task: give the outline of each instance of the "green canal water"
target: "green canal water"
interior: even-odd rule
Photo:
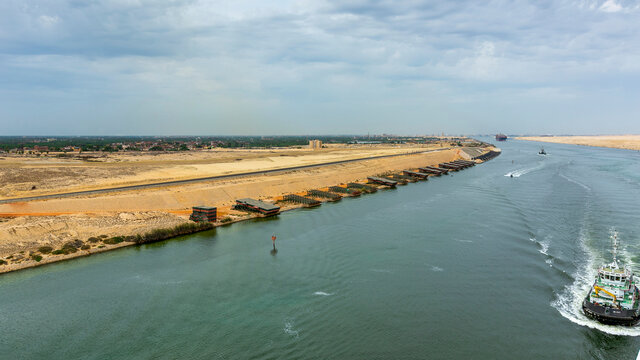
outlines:
[[[640,348],[640,329],[599,325],[581,315],[580,304],[600,263],[610,260],[610,233],[619,230],[624,261],[640,270],[640,152],[546,144],[547,156],[537,155],[540,143],[511,141],[500,144],[505,152],[492,161],[454,174],[308,210],[296,210],[272,219],[233,224],[213,231],[0,276],[0,359],[468,359],[562,358],[633,359]],[[277,234],[278,254],[271,255],[271,234]]]

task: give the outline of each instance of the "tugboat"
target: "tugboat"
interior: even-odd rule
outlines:
[[[604,324],[632,326],[636,324],[640,319],[640,311],[639,307],[640,299],[640,292],[636,286],[636,282],[633,273],[625,266],[619,266],[617,258],[617,250],[618,246],[617,231],[613,236],[613,262],[607,265],[604,265],[599,268],[597,277],[594,283],[582,304],[582,308],[586,316],[596,320]]]
[[[543,155],[547,155],[547,154],[542,146],[541,149],[538,154]]]

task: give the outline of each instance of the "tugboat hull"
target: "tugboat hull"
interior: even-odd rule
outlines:
[[[632,310],[620,309],[598,305],[589,302],[588,298],[583,301],[582,308],[584,312],[587,316],[604,324],[613,325],[617,325],[634,326],[640,319],[640,312],[637,310]]]

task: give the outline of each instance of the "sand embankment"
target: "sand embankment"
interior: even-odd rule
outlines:
[[[516,139],[521,140],[537,141],[541,142],[556,143],[580,145],[598,147],[616,148],[632,150],[640,150],[640,135],[596,135],[594,136],[548,136],[526,137],[516,137]]]
[[[38,265],[31,257],[39,247],[46,246],[56,249],[73,240],[81,240],[92,247],[86,251],[103,251],[106,246],[101,243],[88,244],[87,238],[103,235],[103,238],[147,233],[155,229],[168,228],[188,222],[187,218],[191,207],[197,205],[217,206],[222,216],[230,215],[234,221],[244,218],[241,213],[229,209],[236,199],[245,197],[272,200],[284,194],[297,193],[349,182],[364,181],[368,176],[441,163],[460,158],[459,149],[448,149],[432,152],[358,161],[283,172],[162,187],[96,195],[33,201],[17,203],[0,204],[0,258],[9,263],[0,267],[0,272]],[[123,244],[109,244],[106,248],[123,246]],[[45,256],[43,262],[51,262],[52,256]],[[84,252],[80,252],[65,257],[81,256]]]

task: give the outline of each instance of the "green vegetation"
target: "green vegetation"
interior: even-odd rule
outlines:
[[[232,221],[232,218],[228,216],[225,217],[220,220],[221,223],[227,223]]]
[[[87,241],[91,243],[96,243],[100,241],[100,239],[96,237],[90,237]]]
[[[82,250],[88,250],[92,247],[90,245],[86,244],[84,245],[83,245],[79,248]]]
[[[49,246],[42,246],[38,248],[38,251],[43,254],[47,254],[52,252],[53,250],[53,248]]]
[[[103,239],[103,243],[111,245],[120,243],[124,241],[124,238],[120,236],[116,236],[116,237],[109,238],[107,239]]]
[[[152,151],[189,151],[189,149],[198,149],[214,147],[223,148],[270,148],[300,146],[307,146],[310,140],[317,139],[327,144],[338,143],[428,143],[441,141],[438,137],[424,136],[413,137],[386,135],[374,135],[370,136],[356,135],[307,136],[183,136],[169,137],[147,136],[114,136],[94,137],[90,136],[76,137],[38,137],[8,136],[0,137],[0,151],[9,151],[14,149],[19,153],[39,147],[47,146],[45,153],[52,152],[71,152],[72,157],[78,155],[72,151],[74,147],[79,148],[83,151],[99,151],[110,152],[147,150]],[[454,137],[447,139],[451,142],[459,141],[459,138]]]
[[[214,228],[213,224],[206,222],[200,223],[186,223],[178,225],[173,228],[160,229],[156,229],[152,231],[141,236],[136,237],[136,243],[141,244],[154,242],[168,239],[174,237],[194,233],[200,231],[208,230]]]
[[[37,262],[40,262],[42,260],[42,256],[37,254],[33,254],[32,253],[31,258]]]
[[[124,241],[128,242],[132,242],[136,243],[140,241],[138,239],[142,237],[139,235],[135,235],[137,236],[130,235],[132,236],[128,236],[124,237]]]

